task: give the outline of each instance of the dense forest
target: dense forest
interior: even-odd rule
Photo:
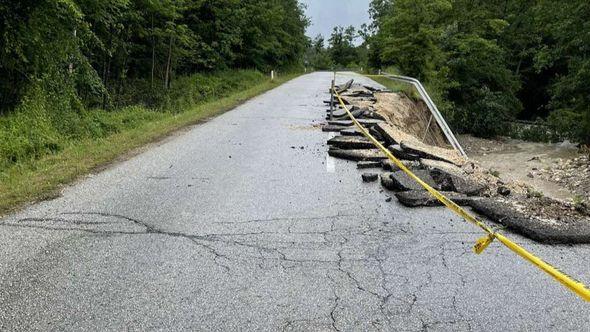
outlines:
[[[173,114],[193,108],[198,103],[242,91],[265,80],[270,70],[302,68],[302,60],[309,41],[305,34],[308,22],[301,4],[295,0],[0,0],[0,170],[61,151],[72,143],[85,139],[99,139],[162,117],[150,111]]]
[[[297,0],[36,0],[10,1],[2,0],[0,4],[0,25],[2,46],[0,50],[0,109],[5,112],[15,106],[33,86],[49,91],[72,93],[73,101],[93,105],[107,106],[113,94],[129,85],[145,84],[154,89],[168,89],[175,76],[231,68],[253,68],[264,70],[298,64],[305,49],[307,40],[304,34],[307,21]]]
[[[356,70],[367,68],[367,58],[368,54],[367,43],[371,33],[367,25],[363,24],[359,30],[352,25],[347,27],[335,26],[327,42],[323,35],[317,35],[314,39],[310,41],[305,57],[305,64],[316,70],[341,70],[345,69]]]
[[[402,73],[416,77],[428,84],[457,130],[484,136],[507,134],[510,127],[503,124],[514,119],[536,120],[563,138],[569,138],[579,142],[590,142],[590,23],[590,3],[586,0],[555,1],[545,0],[373,0],[371,4],[372,34],[368,39],[369,50],[368,61],[371,66],[377,68],[394,67]]]

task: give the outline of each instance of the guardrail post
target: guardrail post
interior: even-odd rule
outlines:
[[[462,156],[466,156],[466,154],[455,136],[435,104],[430,97],[421,83],[421,82],[414,78],[410,77],[389,74],[384,72],[383,75],[388,78],[394,80],[403,82],[408,83],[414,86],[426,104],[432,115],[443,132],[448,141]],[[379,72],[381,73],[381,69]]]
[[[271,81],[273,81],[275,76],[275,74],[274,70],[271,70]]]

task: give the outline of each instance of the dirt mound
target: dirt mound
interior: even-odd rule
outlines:
[[[399,128],[408,134],[415,137],[429,145],[446,148],[451,148],[444,134],[438,125],[424,102],[420,101],[416,102],[401,93],[380,92],[373,94],[377,100],[374,106],[376,112],[386,118],[390,124]]]

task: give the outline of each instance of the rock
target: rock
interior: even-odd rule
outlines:
[[[352,127],[346,126],[329,125],[326,125],[322,126],[322,131],[325,132],[339,132],[343,130],[349,129]]]
[[[404,150],[402,149],[400,145],[392,145],[388,147],[388,148],[396,158],[400,159],[409,160],[419,160],[420,158],[419,156],[414,154],[408,153]]]
[[[330,156],[343,159],[357,161],[380,161],[386,158],[384,154],[378,149],[368,149],[360,150],[356,149],[352,150],[347,150],[332,148],[327,152]]]
[[[381,163],[378,161],[361,161],[357,163],[357,168],[360,169],[376,168],[380,168],[381,167]]]
[[[428,191],[424,190],[415,190],[411,191],[407,191],[394,193],[396,197],[401,204],[408,207],[418,207],[420,206],[425,207],[444,206],[438,199],[431,195]],[[440,192],[454,202],[459,205],[467,205],[473,200],[478,198],[469,197],[465,195],[452,192]]]
[[[448,191],[456,192],[470,196],[478,196],[483,194],[487,190],[486,186],[478,183],[467,178],[467,176],[460,176],[446,172],[446,171],[436,168],[435,168],[430,171],[430,174],[434,180],[439,186],[441,190]]]
[[[369,149],[374,148],[374,144],[370,141],[364,137],[352,136],[337,136],[327,141],[327,145],[333,146],[340,149]]]
[[[389,174],[392,181],[389,187],[385,188],[395,191],[424,190],[424,188],[417,182],[413,179],[408,176],[405,172],[401,171],[397,171]],[[411,171],[423,181],[432,187],[438,189],[437,185],[430,175],[429,171],[425,170],[413,170]]]
[[[493,199],[483,198],[484,199],[474,200],[469,203],[474,211],[485,216],[495,222],[503,225],[515,232],[537,241],[545,243],[590,243],[590,223],[582,220],[575,220],[559,221],[553,220],[549,222],[529,216],[517,210],[509,203]]]
[[[527,177],[532,178],[534,178],[534,174],[531,172],[530,171],[527,175]]]
[[[505,186],[501,186],[497,188],[497,193],[503,196],[509,196],[511,193],[510,189]]]
[[[363,182],[373,182],[377,180],[378,178],[378,174],[374,173],[363,173],[362,176]]]

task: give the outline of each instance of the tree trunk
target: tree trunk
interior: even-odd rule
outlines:
[[[151,74],[151,88],[153,91],[154,86],[154,82],[155,64],[155,41],[154,22],[154,15],[152,12],[151,23],[152,43],[152,55]]]
[[[170,37],[168,55],[165,78],[165,88],[169,90],[170,84],[170,76],[171,68],[172,52],[174,37],[172,34]]]

